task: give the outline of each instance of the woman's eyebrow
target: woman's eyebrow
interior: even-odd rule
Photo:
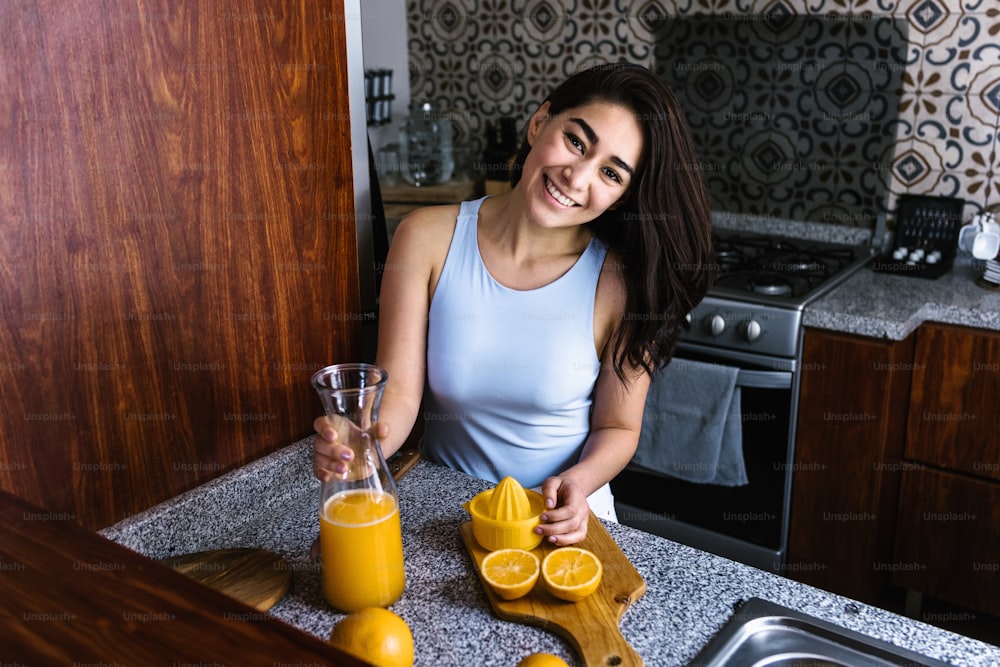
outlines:
[[[585,135],[591,144],[597,144],[600,140],[590,125],[584,119],[572,117],[568,120],[577,124]]]
[[[586,137],[591,144],[598,144],[599,138],[590,125],[584,120],[580,118],[572,117],[569,120],[579,126]],[[625,171],[631,176],[634,176],[634,172],[631,166],[617,156],[612,156],[611,159],[615,164]]]

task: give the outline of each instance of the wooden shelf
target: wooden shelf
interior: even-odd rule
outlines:
[[[439,204],[454,204],[478,198],[484,194],[483,181],[455,181],[433,186],[416,187],[405,183],[381,187],[381,191],[387,228],[390,240],[401,219],[415,209],[424,206]]]
[[[480,181],[452,181],[439,185],[417,187],[406,184],[401,184],[381,187],[382,198],[385,203],[422,204],[456,203],[481,196],[484,187]]]

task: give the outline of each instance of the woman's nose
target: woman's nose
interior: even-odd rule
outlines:
[[[564,170],[564,177],[568,185],[575,190],[583,190],[593,169],[591,165],[586,161],[582,161],[567,166]]]

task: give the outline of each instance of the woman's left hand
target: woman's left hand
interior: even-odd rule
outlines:
[[[590,511],[586,493],[571,480],[560,476],[554,476],[546,479],[543,483],[541,489],[547,507],[541,516],[542,523],[536,530],[547,542],[560,546],[578,543],[586,537]]]

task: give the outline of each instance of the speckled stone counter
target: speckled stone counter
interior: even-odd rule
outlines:
[[[816,301],[808,305],[803,314],[803,322],[806,326],[878,338],[901,340],[905,338],[924,322],[938,322],[1000,331],[1000,291],[982,288],[976,284],[976,278],[982,275],[982,264],[961,253],[950,272],[935,280],[879,273],[866,266]]]
[[[834,623],[956,665],[999,665],[1000,649],[615,523],[607,529],[647,582],[647,591],[625,614],[620,627],[625,637],[650,666],[686,665],[732,615],[735,602],[757,596]],[[154,558],[211,548],[244,546],[270,549],[285,556],[293,569],[293,591],[268,613],[323,639],[340,616],[325,604],[320,591],[318,566],[309,559],[310,546],[318,534],[317,509],[318,485],[311,473],[311,442],[306,439],[102,531],[106,537]],[[500,621],[493,615],[460,537],[459,525],[468,518],[460,504],[491,485],[487,482],[422,461],[399,483],[407,582],[404,596],[391,608],[408,622],[414,633],[418,665],[492,665],[510,667],[526,654],[540,650],[560,654],[573,665],[576,659],[566,642],[542,629]]]

